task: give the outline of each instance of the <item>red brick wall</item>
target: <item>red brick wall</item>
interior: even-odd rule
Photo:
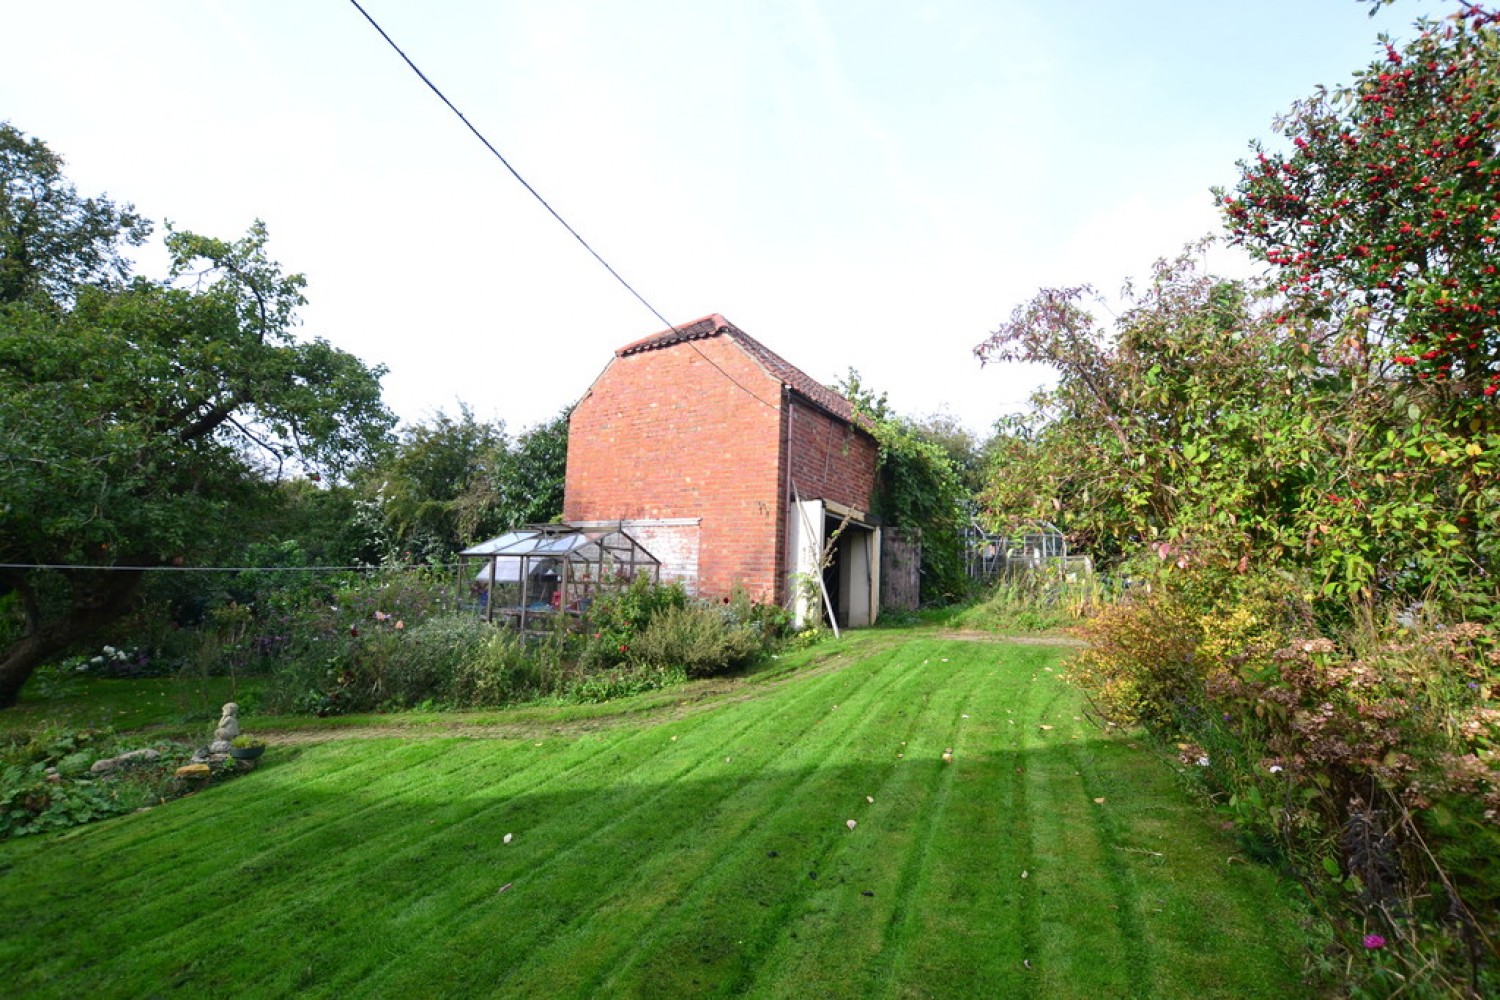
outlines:
[[[828,415],[822,410],[794,398],[789,416],[790,464],[791,476],[802,499],[825,499],[869,513],[875,485],[877,445],[870,435]]]
[[[568,521],[693,517],[701,518],[698,591],[705,596],[724,596],[737,581],[759,599],[779,598],[779,527],[782,522],[779,449],[781,385],[727,338],[721,336],[614,359],[571,415],[563,518]],[[758,402],[705,360],[704,355],[769,405]]]

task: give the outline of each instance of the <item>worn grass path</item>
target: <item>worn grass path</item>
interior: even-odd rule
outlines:
[[[1055,677],[1061,649],[873,633],[853,639],[820,667],[728,689],[685,710],[640,714],[547,734],[545,712],[480,739],[409,734],[276,747],[256,773],[162,808],[45,839],[0,844],[0,960],[6,996],[763,997],[1282,997],[1299,995],[1295,923],[1269,873],[1246,864],[1155,759],[1080,722],[1076,696]]]

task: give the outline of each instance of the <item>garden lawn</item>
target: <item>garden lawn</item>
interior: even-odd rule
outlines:
[[[167,806],[49,837],[0,843],[0,962],[7,996],[668,997],[744,994],[771,997],[1282,997],[1306,992],[1298,981],[1298,924],[1270,873],[1236,858],[1233,843],[1187,798],[1161,761],[1081,722],[1077,696],[1057,679],[1056,649],[868,632],[818,654],[805,669],[742,685],[703,703],[554,735],[541,723],[526,738],[385,737],[274,747],[256,772]]]
[[[129,679],[87,677],[65,678],[43,685],[35,676],[23,691],[18,705],[0,712],[0,735],[52,725],[73,729],[97,729],[130,730],[148,726],[188,732],[190,722],[201,723],[193,729],[210,732],[224,702],[256,693],[263,683],[259,678],[234,681],[225,677],[164,677]]]

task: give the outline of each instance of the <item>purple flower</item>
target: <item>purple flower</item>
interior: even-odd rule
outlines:
[[[1364,948],[1372,950],[1379,949],[1385,946],[1386,940],[1383,936],[1376,934],[1369,934],[1364,937],[1363,942]]]

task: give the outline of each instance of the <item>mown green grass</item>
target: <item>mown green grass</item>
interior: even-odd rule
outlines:
[[[685,711],[618,717],[606,726],[564,734],[492,739],[380,738],[275,748],[255,773],[172,805],[49,838],[0,844],[0,964],[16,996],[539,996],[1245,997],[1299,995],[1296,922],[1269,873],[1236,860],[1233,846],[1181,792],[1161,762],[1080,722],[1076,696],[1056,679],[1054,650],[884,634],[865,634],[844,645],[838,664],[737,688]]]
[[[149,727],[195,728],[210,732],[224,702],[248,696],[253,698],[263,682],[258,678],[233,680],[226,677],[191,677],[169,676],[151,678],[123,679],[80,676],[44,684],[44,678],[34,677],[22,691],[18,705],[0,712],[0,734],[52,725],[70,728],[107,728],[121,731]]]

